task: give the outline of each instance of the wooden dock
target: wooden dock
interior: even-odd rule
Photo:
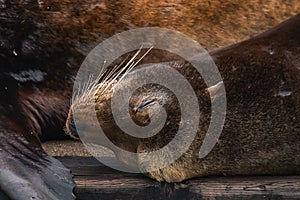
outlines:
[[[255,200],[260,199],[289,200],[300,199],[300,176],[280,176],[238,177],[213,177],[199,178],[185,181],[182,183],[171,184],[158,182],[146,177],[141,174],[133,174],[116,171],[105,166],[92,157],[57,157],[63,164],[71,170],[77,185],[74,192],[78,200],[109,199],[139,199],[148,200],[153,199],[157,200],[162,199],[177,199],[181,200],[188,199],[217,199],[221,200],[226,199],[251,199]]]

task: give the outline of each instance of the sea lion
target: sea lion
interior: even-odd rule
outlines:
[[[164,126],[157,135],[146,138],[139,138],[125,133],[118,126],[112,113],[111,100],[115,93],[114,88],[128,88],[136,79],[136,74],[144,67],[154,71],[166,65],[180,72],[189,82],[197,94],[201,115],[197,135],[189,148],[181,157],[171,164],[153,171],[149,171],[145,174],[159,181],[178,182],[194,177],[216,175],[275,175],[300,174],[300,84],[300,13],[292,18],[259,35],[245,41],[226,47],[210,51],[210,55],[218,67],[221,74],[226,91],[227,101],[226,121],[221,135],[211,152],[205,158],[199,158],[199,151],[208,128],[211,112],[210,106],[213,99],[218,98],[218,92],[210,98],[204,81],[196,70],[187,62],[173,62],[148,64],[132,71],[121,77],[122,81],[112,82],[116,77],[101,83],[95,95],[90,96],[95,101],[90,101],[95,108],[98,121],[106,135],[116,146],[130,152],[143,153],[148,154],[165,146],[174,138],[178,130],[181,117],[180,105],[175,95],[165,87],[154,84],[141,85],[133,94],[129,103],[129,119],[123,116],[124,121],[132,119],[137,125],[144,126],[151,123],[150,116],[154,118],[159,111],[160,106],[163,106],[168,116]],[[80,96],[74,98],[66,125],[69,134],[75,134],[76,126],[80,126],[82,130],[90,131],[89,127],[100,127],[85,118],[88,117],[86,101],[81,101],[89,95],[83,94],[84,98]],[[134,157],[126,157],[115,147],[113,150],[117,158],[128,166],[137,165],[140,169],[157,164],[152,162],[163,162],[167,155],[161,154],[161,160],[154,157],[148,157],[138,154]],[[184,138],[179,143],[178,148],[189,140]],[[102,141],[95,141],[97,145]]]
[[[1,95],[0,102],[0,193],[4,193],[7,198],[12,199],[74,199],[72,192],[75,185],[69,170],[62,165],[59,161],[46,154],[41,147],[40,139],[66,138],[62,128],[65,120],[72,88],[72,77],[77,68],[74,64],[78,62],[76,55],[80,55],[72,50],[71,44],[61,38],[51,39],[54,35],[55,30],[50,28],[53,24],[44,22],[42,11],[37,1],[0,1],[0,60],[0,91]]]
[[[0,5],[0,97],[0,185],[1,197],[16,199],[73,199],[72,191],[74,184],[68,170],[59,162],[45,153],[41,147],[40,140],[66,138],[63,129],[68,112],[74,77],[82,61],[91,49],[104,39],[114,34],[130,28],[153,25],[176,29],[181,25],[185,27],[190,26],[189,30],[197,30],[196,34],[192,32],[187,34],[200,41],[204,38],[216,38],[214,42],[203,44],[207,47],[215,45],[222,40],[227,44],[229,39],[235,41],[243,35],[239,32],[231,31],[230,37],[223,38],[221,34],[215,34],[218,30],[227,27],[221,22],[221,18],[231,20],[236,14],[229,12],[238,5],[233,2],[225,5],[226,12],[219,12],[224,10],[224,6],[220,6],[209,18],[210,23],[205,24],[197,23],[199,15],[203,22],[207,13],[195,8],[195,13],[191,12],[192,16],[188,15],[195,4],[188,6],[190,1],[181,2],[172,5],[172,9],[185,11],[183,12],[168,12],[170,7],[163,7],[144,4],[140,10],[135,1],[130,2],[126,1],[58,1],[54,0],[40,1],[30,0],[18,1],[1,0]],[[288,17],[285,9],[281,9],[276,12],[258,12],[254,15],[244,15],[248,7],[254,8],[252,4],[244,3],[237,11],[251,22],[262,18],[271,22],[267,25],[251,26],[250,34],[257,32],[256,28],[266,28]],[[203,27],[208,27],[212,22],[218,27],[204,37],[205,34],[199,34]],[[298,1],[294,0],[293,3],[284,4],[286,9],[294,13],[298,10]],[[250,28],[242,20],[229,27],[240,26],[243,33]],[[135,8],[135,16],[130,21],[130,6]],[[276,6],[266,2],[263,7],[259,2],[259,8],[268,7],[276,8]],[[145,10],[149,11],[152,15],[147,16]],[[214,3],[213,8],[217,7],[220,3]],[[116,5],[121,2],[124,7]],[[183,21],[176,20],[182,17]]]

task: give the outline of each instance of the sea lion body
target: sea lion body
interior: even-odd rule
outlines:
[[[149,64],[143,67],[156,70],[166,64],[180,72],[190,83],[197,95],[201,114],[197,135],[188,150],[175,162],[165,167],[146,173],[151,177],[159,181],[177,182],[194,177],[214,175],[275,175],[300,174],[300,126],[299,122],[300,110],[300,59],[300,14],[266,32],[243,42],[211,51],[210,54],[219,69],[226,90],[227,104],[226,118],[222,133],[212,151],[205,158],[199,158],[199,151],[208,128],[211,112],[210,106],[211,102],[206,84],[199,74],[188,62],[173,62]],[[129,105],[130,116],[135,123],[145,127],[150,121],[150,113],[158,113],[157,105],[163,106],[168,115],[164,128],[156,135],[149,138],[137,138],[123,132],[117,125],[112,114],[110,101],[115,92],[110,88],[116,88],[113,82],[111,87],[103,94],[101,90],[96,95],[95,107],[98,120],[107,137],[117,146],[127,151],[139,153],[150,153],[165,146],[173,139],[176,134],[181,115],[179,106],[175,96],[166,88],[151,84],[145,85],[136,91],[131,98]],[[161,159],[145,157],[138,153],[137,158],[126,157],[117,149],[113,149],[118,159],[128,166],[132,164],[137,165],[142,169],[147,166],[155,165],[155,162],[164,162],[166,155],[160,155]],[[76,123],[87,126],[98,126],[90,123],[84,118],[88,115],[85,110],[86,105],[80,105],[75,101],[69,114],[67,125],[68,131],[75,130],[71,112],[76,111]],[[133,84],[137,73],[143,66],[127,74],[119,84],[120,88]],[[184,138],[178,145],[186,143]]]

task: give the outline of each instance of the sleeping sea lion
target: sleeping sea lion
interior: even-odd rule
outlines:
[[[95,87],[86,86],[87,90],[74,98],[66,125],[68,133],[77,135],[76,128],[80,137],[85,138],[92,137],[84,141],[92,143],[109,146],[105,141],[106,137],[113,143],[112,149],[118,159],[128,167],[137,167],[151,177],[159,181],[176,182],[195,177],[215,175],[277,175],[300,174],[300,76],[300,14],[299,14],[265,32],[245,41],[209,52],[220,72],[226,92],[227,102],[226,120],[221,135],[211,152],[204,158],[199,158],[199,152],[209,125],[212,110],[210,109],[211,101],[220,98],[217,91],[210,97],[207,90],[217,90],[218,87],[208,89],[204,80],[191,64],[183,61],[147,64],[124,74],[107,77]],[[182,124],[187,124],[191,121],[182,121],[183,110],[177,96],[165,87],[154,83],[142,85],[132,93],[129,102],[129,115],[123,115],[119,118],[124,122],[123,127],[129,127],[131,121],[142,127],[149,126],[161,112],[161,106],[166,111],[167,117],[163,127],[156,135],[149,137],[138,137],[142,129],[135,133],[123,131],[118,125],[112,110],[113,98],[120,88],[125,91],[138,81],[140,72],[144,67],[152,78],[159,74],[170,72],[162,70],[166,66],[175,69],[188,80],[195,92],[199,103],[200,115],[197,134],[188,149],[175,161],[160,168],[155,168],[148,167],[163,163],[190,140],[188,133],[191,124],[185,127],[186,135],[181,138],[176,147],[158,155],[151,153],[168,145],[174,139]],[[97,138],[89,133],[97,130],[99,124],[106,136],[100,138],[95,131]],[[90,106],[96,111],[97,122],[91,121]],[[119,148],[129,152],[138,153],[131,156],[126,156]],[[119,114],[123,104],[114,103],[114,107],[120,105]],[[87,102],[86,98],[93,98]],[[192,108],[187,112],[192,112]]]

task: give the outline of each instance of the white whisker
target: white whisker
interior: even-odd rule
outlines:
[[[104,94],[111,85],[116,82],[117,83],[113,86],[111,90],[113,90],[128,73],[153,49],[153,46],[148,49],[139,59],[138,56],[141,52],[143,48],[143,44],[140,49],[133,55],[131,59],[127,62],[129,55],[119,64],[110,69],[105,66],[107,61],[104,61],[103,66],[97,77],[93,81],[94,73],[89,76],[87,81],[83,84],[79,82],[79,87],[77,91],[73,95],[71,100],[71,104],[86,104],[92,98],[97,96],[96,100]],[[97,94],[100,90],[100,94],[98,96]],[[137,62],[134,60],[138,58]],[[123,68],[122,66],[126,63],[126,64]],[[116,81],[119,78],[117,82]]]
[[[139,54],[141,52],[142,48],[142,45],[141,47],[134,55],[124,67],[115,75],[113,79],[109,81],[109,83],[100,94],[100,97],[111,85],[122,73],[126,68],[127,70],[128,65],[129,67],[130,65]]]
[[[120,82],[134,67],[149,53],[153,48],[153,46],[149,48],[143,55],[136,63],[133,62],[132,64],[125,72],[118,81],[117,84],[111,89],[113,90]]]

